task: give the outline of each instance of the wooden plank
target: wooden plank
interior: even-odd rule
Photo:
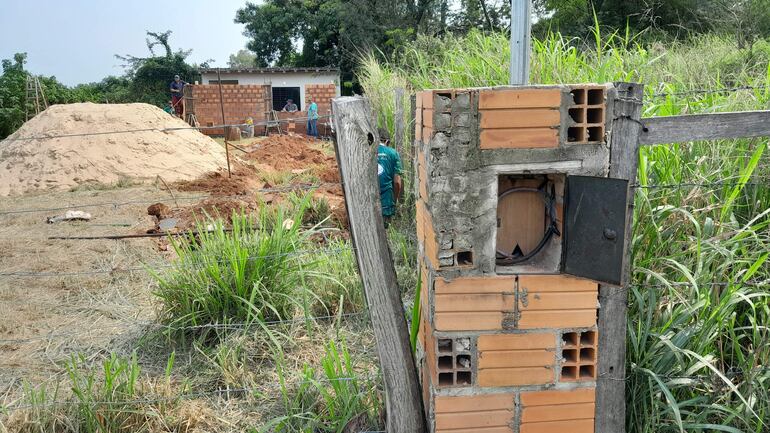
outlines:
[[[558,108],[561,104],[561,89],[557,88],[551,89],[517,89],[495,90],[482,90],[479,95],[479,110],[490,109],[527,108]]]
[[[560,123],[560,112],[555,109],[508,109],[504,110],[480,111],[480,128],[485,129],[516,128],[557,127]]]
[[[376,122],[368,100],[360,97],[343,97],[333,99],[332,104],[337,135],[335,149],[345,194],[346,204],[354,248],[374,331],[381,370],[386,390],[387,430],[394,433],[423,433],[425,429],[418,375],[410,347],[409,336],[394,267],[385,232],[381,210],[377,175],[376,150],[379,142]]]
[[[559,141],[558,129],[544,128],[514,128],[512,129],[492,129],[482,130],[480,134],[480,149],[527,148],[553,148],[558,147]]]
[[[598,355],[598,375],[596,395],[596,406],[595,433],[624,433],[626,412],[625,393],[627,290],[631,274],[630,245],[632,236],[634,189],[629,187],[624,251],[622,287],[600,285],[599,290],[600,307],[598,317],[599,336]],[[639,137],[642,127],[640,122],[643,99],[644,85],[636,83],[616,83],[617,98],[614,104],[614,119],[610,141],[610,168],[609,177],[629,180],[629,186],[636,182],[638,163]]]
[[[770,111],[751,111],[749,112],[739,112],[658,117],[641,119],[643,126],[639,140],[640,145],[648,145],[698,141],[770,136]]]

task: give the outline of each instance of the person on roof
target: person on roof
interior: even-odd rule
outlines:
[[[175,75],[174,80],[170,85],[170,90],[172,98],[172,105],[174,109],[177,116],[181,118],[184,112],[184,86],[189,83],[182,81],[179,75]]]

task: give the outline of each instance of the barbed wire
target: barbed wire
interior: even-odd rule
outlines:
[[[103,202],[80,204],[65,206],[45,208],[33,208],[8,211],[0,211],[0,216],[41,212],[49,212],[74,209],[78,208],[109,207],[116,209],[123,206],[141,204],[152,204],[165,201],[195,201],[209,199],[230,199],[247,198],[249,194],[222,195],[206,194],[206,195],[171,197],[165,197],[158,199],[152,199],[131,200],[120,202]],[[339,186],[343,184],[339,182],[324,182],[307,185],[297,184],[283,187],[265,188],[257,189],[250,192],[254,193],[264,193],[268,194],[318,189],[327,186]]]
[[[146,321],[124,321],[110,325],[92,327],[79,332],[72,332],[52,333],[38,336],[12,339],[0,339],[0,344],[15,344],[47,340],[64,337],[78,337],[93,331],[101,331],[129,326],[146,327],[173,332],[192,330],[223,330],[227,331],[238,330],[244,331],[252,329],[260,329],[266,326],[270,327],[318,321],[342,319],[363,316],[368,319],[368,311],[355,311],[355,312],[321,316],[306,316],[289,319],[265,321],[256,320],[249,322],[191,325],[182,326]]]
[[[135,272],[162,269],[183,268],[188,267],[183,264],[177,263],[147,265],[142,267],[133,267],[123,268],[117,267],[107,270],[80,271],[72,272],[44,272],[22,271],[0,272],[0,277],[25,277],[34,278],[83,276],[129,272]],[[323,248],[296,250],[284,253],[248,256],[242,259],[250,261],[283,257],[301,256],[310,254],[331,253],[356,250],[349,245],[345,247]],[[189,268],[196,268],[208,263],[227,264],[231,262],[223,258],[222,260],[203,263],[197,263]]]
[[[71,134],[47,135],[20,137],[8,137],[0,142],[26,141],[43,140],[63,138],[98,136],[116,134],[124,134],[146,132],[169,132],[189,130],[193,130],[202,131],[207,130],[222,129],[230,127],[237,127],[264,126],[276,123],[288,123],[300,120],[308,120],[308,117],[296,117],[298,118],[279,119],[277,120],[256,122],[252,124],[243,123],[229,124],[224,124],[200,127],[191,126],[187,127],[148,128],[139,128],[133,129],[112,131],[90,132]],[[322,115],[317,118],[322,119],[333,117],[330,115]]]

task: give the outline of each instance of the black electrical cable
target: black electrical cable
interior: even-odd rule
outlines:
[[[550,182],[546,181],[539,188],[523,187],[514,187],[505,191],[498,196],[498,201],[511,194],[524,192],[541,194],[544,202],[546,213],[550,221],[547,229],[537,246],[530,252],[524,255],[516,255],[512,253],[506,253],[498,249],[496,250],[497,256],[497,264],[503,266],[507,266],[519,264],[527,261],[539,254],[554,236],[560,236],[561,234],[558,228],[555,207],[555,188]],[[549,184],[551,190],[549,194],[548,188]]]

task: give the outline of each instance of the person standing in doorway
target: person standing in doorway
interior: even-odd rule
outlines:
[[[172,97],[172,105],[174,109],[177,116],[182,118],[184,113],[184,86],[189,83],[182,81],[179,75],[175,75],[174,80],[170,85],[170,90]]]
[[[387,131],[380,131],[380,142],[377,153],[378,169],[378,174],[382,212],[386,229],[396,212],[396,204],[401,195],[402,187],[402,165],[400,157],[396,150],[388,146],[389,142]]]
[[[310,103],[307,110],[307,134],[316,138],[318,138],[318,134],[317,123],[319,117],[318,112],[318,107],[316,103],[313,98],[309,98]]]
[[[293,99],[287,99],[287,101],[283,109],[281,110],[284,112],[288,112],[293,113],[298,111],[298,106],[294,103]]]

